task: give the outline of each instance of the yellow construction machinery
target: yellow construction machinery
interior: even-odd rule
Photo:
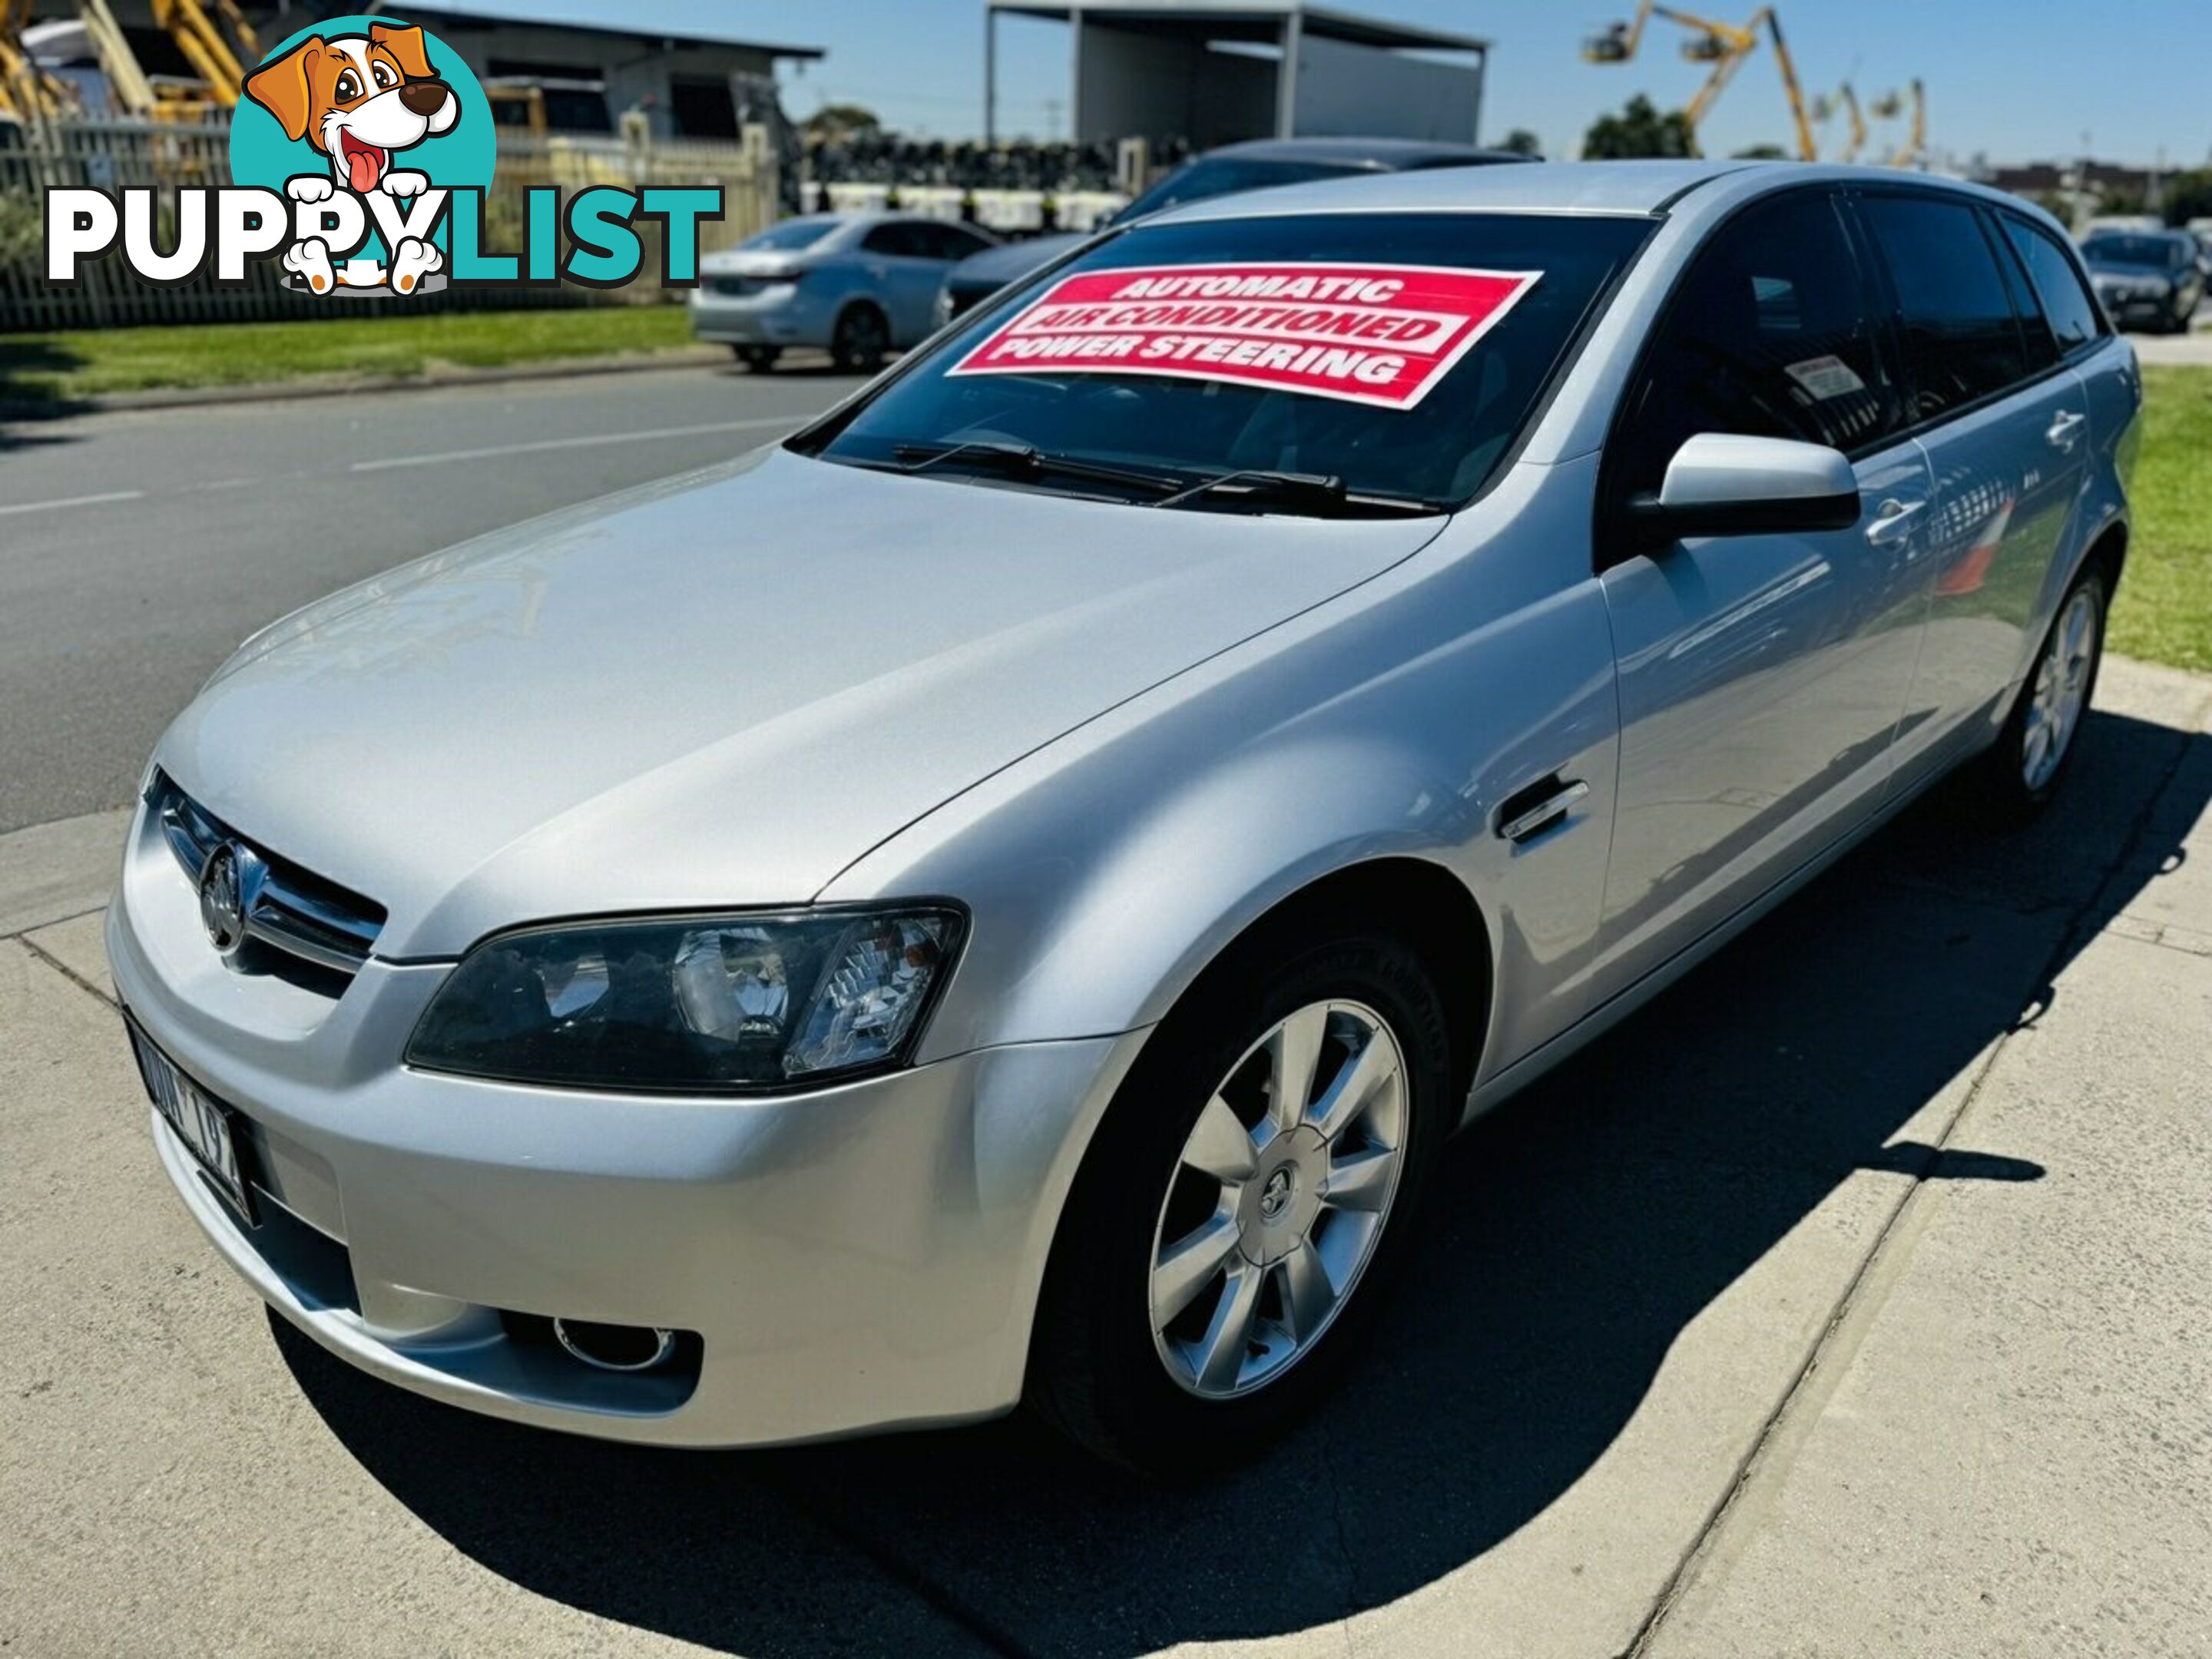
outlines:
[[[1817,149],[1799,79],[1785,42],[1775,9],[1770,6],[1762,8],[1746,27],[1754,33],[1763,22],[1771,39],[1795,129],[1800,159],[1809,161],[1817,159]]]
[[[22,42],[21,32],[30,21],[31,0],[0,0],[0,118],[25,122],[52,118],[75,107],[75,95],[68,84],[37,63]]]
[[[243,93],[245,78],[263,56],[257,33],[234,0],[151,0],[152,21],[168,34],[193,72],[193,78],[155,80],[147,75],[106,0],[74,0],[75,8],[106,81],[109,100],[117,113],[133,118],[194,121],[213,111],[234,108]],[[12,5],[27,12],[29,0],[0,0],[0,9]],[[0,25],[0,64],[4,64],[8,31]]]
[[[1757,44],[1747,30],[1644,0],[1632,20],[1614,24],[1583,41],[1583,55],[1590,63],[1626,64],[1636,56],[1650,21],[1656,17],[1689,32],[1680,49],[1685,59],[1713,66],[1706,80],[1682,111],[1694,153],[1697,149],[1697,130],[1709,107],[1727,83],[1743,56]]]
[[[258,64],[263,52],[257,37],[234,0],[213,0],[213,15],[196,0],[153,0],[154,21],[171,36],[206,87],[209,97],[226,108],[234,107],[243,93],[246,64]]]
[[[75,0],[79,17],[108,83],[110,101],[118,112],[136,117],[150,117],[157,112],[158,97],[106,0]]]
[[[1762,30],[1772,42],[1796,131],[1798,157],[1808,161],[1817,158],[1817,148],[1794,65],[1773,7],[1763,7],[1741,26],[1720,22],[1644,0],[1632,20],[1616,23],[1585,40],[1582,55],[1595,64],[1626,63],[1634,57],[1650,19],[1656,17],[1691,31],[1680,51],[1687,60],[1712,64],[1709,76],[1683,111],[1695,149],[1698,128],[1741,63],[1756,50]]]
[[[1849,118],[1850,136],[1834,159],[1845,164],[1855,161],[1868,139],[1869,130],[1863,112],[1851,82],[1846,81],[1832,94],[1823,94],[1814,99],[1811,111],[1814,124],[1824,130],[1839,109]]]
[[[1886,160],[1886,165],[1899,167],[1917,167],[1924,155],[1927,139],[1924,92],[1922,82],[1917,77],[1911,81],[1908,88],[1911,117],[1906,133]],[[1895,119],[1908,106],[1908,98],[1893,91],[1876,100],[1871,111],[1881,120]]]

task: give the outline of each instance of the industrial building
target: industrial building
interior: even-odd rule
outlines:
[[[429,28],[454,49],[495,97],[496,118],[555,131],[610,133],[627,111],[641,111],[655,137],[736,139],[742,124],[773,109],[775,67],[779,61],[819,59],[823,52],[812,46],[761,42],[708,22],[715,9],[632,0],[617,9],[596,0],[531,0],[526,9],[512,0],[409,0],[401,15]],[[36,0],[24,40],[41,63],[66,76],[94,113],[112,104],[104,96],[101,63],[77,0]],[[157,24],[155,0],[106,0],[106,6],[147,76],[155,82],[203,79],[171,29]],[[264,48],[323,16],[365,9],[340,1],[311,6],[296,0],[245,0],[240,8]]]
[[[1480,38],[1390,22],[1298,0],[986,0],[986,139],[997,137],[997,38],[1002,15],[1066,22],[1073,31],[1072,138],[1079,146],[1138,137],[1183,141],[1195,148],[1267,137],[1370,136],[1474,142],[1477,135],[1489,43]]]

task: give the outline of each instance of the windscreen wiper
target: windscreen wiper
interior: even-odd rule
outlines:
[[[957,459],[1017,476],[1042,477],[1048,475],[1155,493],[1178,491],[1184,484],[1183,477],[1048,453],[1030,444],[1010,441],[972,440],[947,445],[913,442],[895,444],[892,453],[902,463],[901,471],[910,475]]]
[[[1220,473],[1184,488],[1153,503],[1157,507],[1175,507],[1218,493],[1231,503],[1258,505],[1278,502],[1304,505],[1331,512],[1428,514],[1443,511],[1442,505],[1416,497],[1349,491],[1341,476],[1264,469],[1243,469]]]

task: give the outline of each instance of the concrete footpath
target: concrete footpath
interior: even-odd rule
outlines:
[[[2205,1655],[2212,1643],[2212,679],[2112,661],[2066,799],[2034,828],[1993,839],[1946,797],[1927,803],[1600,1045],[1453,1146],[1415,1272],[1342,1396],[1260,1466],[1199,1491],[1137,1491],[1089,1472],[1020,1424],[771,1454],[653,1455],[518,1430],[428,1404],[356,1375],[271,1322],[198,1237],[159,1174],[100,956],[98,916],[121,818],[103,813],[0,837],[0,1651],[8,1654],[935,1654],[1346,1653],[1775,1659],[1779,1656]]]

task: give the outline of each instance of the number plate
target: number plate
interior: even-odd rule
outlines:
[[[140,1073],[155,1106],[194,1158],[211,1186],[251,1225],[256,1223],[250,1190],[243,1175],[234,1129],[235,1111],[209,1096],[162,1054],[134,1023],[128,1027]]]

